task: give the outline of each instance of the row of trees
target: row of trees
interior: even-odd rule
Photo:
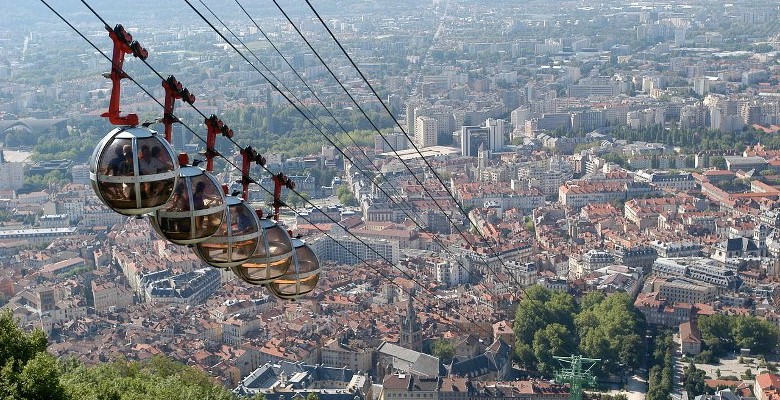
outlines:
[[[667,332],[663,332],[656,337],[652,354],[652,367],[649,372],[648,389],[646,400],[668,400],[673,387],[674,366],[673,359],[674,344],[671,333]]]
[[[165,358],[156,356],[144,362],[133,362],[121,360],[88,367],[73,359],[66,359],[59,362],[46,351],[47,339],[44,333],[38,329],[28,333],[18,328],[10,312],[0,313],[0,398],[11,400],[31,399],[52,400],[68,399],[149,400],[165,399],[170,400],[200,399],[233,400],[238,398],[228,390],[212,381],[205,373]],[[264,397],[256,396],[258,400]]]
[[[517,309],[513,328],[516,336],[516,354],[524,364],[547,374],[554,372],[559,363],[552,356],[563,356],[579,353],[590,358],[601,358],[600,371],[606,374],[615,373],[626,368],[634,368],[639,367],[644,346],[643,334],[645,327],[644,320],[634,307],[631,297],[623,292],[606,297],[598,292],[588,293],[578,307],[572,296],[564,292],[548,290],[535,284],[527,290]]]
[[[739,131],[731,132],[701,128],[694,129],[666,128],[662,125],[655,125],[645,128],[636,129],[625,126],[619,126],[610,133],[615,139],[634,141],[656,142],[681,148],[690,153],[711,150],[730,150],[741,151],[750,146],[760,143],[765,147],[771,149],[780,149],[780,136],[770,133],[766,133],[748,126]],[[553,136],[558,137],[572,134],[564,129],[558,129],[547,133]],[[578,147],[574,150],[582,150],[592,146],[592,144],[585,144]],[[715,164],[719,162],[725,163],[722,158],[717,160]],[[586,132],[578,132],[581,137]],[[678,165],[677,168],[682,168],[687,166]]]
[[[675,127],[670,129],[665,128],[661,125],[656,125],[646,128],[634,129],[623,126],[617,128],[611,134],[617,139],[622,139],[633,141],[658,142],[673,146],[681,147],[690,152],[696,152],[710,150],[730,150],[743,151],[746,146],[760,143],[767,148],[780,149],[780,139],[777,135],[763,132],[747,126],[742,130],[734,132],[725,132],[718,130],[706,129],[702,128],[689,130],[683,130]]]

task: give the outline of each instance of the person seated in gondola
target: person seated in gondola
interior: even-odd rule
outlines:
[[[190,210],[189,200],[186,191],[186,184],[178,184],[169,204],[167,211],[177,212]],[[175,217],[173,218],[166,218],[168,226],[168,230],[172,232],[177,232],[190,234],[191,228],[190,217]]]
[[[195,190],[192,197],[193,201],[193,210],[201,210],[206,209],[205,198],[206,192],[205,194],[206,184],[202,181],[195,184]],[[205,230],[206,228],[205,224],[207,219],[202,216],[195,216],[196,229],[199,235],[201,230]]]
[[[124,145],[122,149],[124,158],[119,164],[117,175],[124,176],[134,176],[134,166],[135,160],[133,154],[131,145]],[[131,182],[122,184],[122,192],[126,199],[132,200],[135,198],[135,184]]]
[[[114,156],[108,163],[106,171],[104,173],[109,176],[115,176],[120,175],[119,172],[120,164],[124,161],[123,146],[118,146],[118,145],[114,147]]]
[[[167,171],[166,165],[160,160],[160,149],[157,145],[150,149],[148,145],[144,144],[141,148],[141,153],[138,160],[139,176],[151,175]],[[145,202],[156,204],[157,202],[156,196],[158,196],[162,191],[164,186],[158,182],[142,182],[142,188],[143,198]]]
[[[233,215],[233,220],[237,223],[234,234],[243,234],[251,232],[254,225],[252,218],[247,215],[243,213],[231,211]]]
[[[160,173],[165,171],[165,166],[159,158],[160,150],[159,146],[154,146],[154,149],[150,149],[148,145],[144,144],[141,148],[141,154],[139,158],[139,171],[140,175],[148,175]],[[156,150],[156,155],[154,150]]]
[[[115,145],[113,148],[114,155],[108,162],[102,172],[104,175],[111,176],[118,176],[123,175],[120,171],[121,165],[125,159],[122,145]],[[108,196],[110,200],[127,200],[124,190],[124,184],[120,183],[110,183],[102,181],[98,184],[104,188],[102,191]]]

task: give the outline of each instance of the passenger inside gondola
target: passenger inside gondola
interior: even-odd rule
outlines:
[[[131,145],[123,145],[123,161],[119,164],[118,175],[127,176],[134,176],[134,163],[135,161]],[[124,183],[122,186],[122,192],[126,199],[133,200],[135,197],[135,183]]]
[[[117,176],[122,175],[120,172],[120,166],[124,160],[123,147],[121,144],[117,143],[113,145],[113,157],[109,160],[107,164],[100,168],[101,173],[108,176]],[[98,184],[102,187],[101,191],[106,195],[109,202],[113,204],[118,201],[128,200],[123,191],[123,187],[121,183],[110,183],[102,181]]]
[[[193,210],[201,210],[206,209],[206,183],[200,180],[195,186],[195,190],[193,193]],[[195,216],[196,230],[196,235],[203,235],[203,233],[208,227],[208,216],[201,216]]]
[[[189,211],[190,209],[188,196],[186,190],[187,185],[183,182],[182,182],[176,186],[176,189],[169,203],[168,211],[178,212],[179,211]],[[167,221],[168,226],[167,230],[171,232],[190,233],[191,229],[191,223],[189,218],[165,218],[162,220]]]

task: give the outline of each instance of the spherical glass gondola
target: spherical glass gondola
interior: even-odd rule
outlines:
[[[231,268],[236,275],[247,283],[259,285],[268,283],[286,274],[292,262],[293,250],[293,246],[290,238],[286,231],[275,222],[269,219],[262,219],[260,224],[261,228],[260,241],[255,252],[250,259],[238,266]]]
[[[302,239],[293,239],[294,251],[293,262],[288,273],[267,285],[268,290],[274,295],[282,299],[292,300],[309,293],[314,290],[319,280],[320,272],[320,263],[318,258],[311,248]]]
[[[195,251],[199,258],[211,266],[219,268],[229,268],[240,265],[248,260],[255,252],[260,241],[260,220],[253,209],[248,206],[241,198],[233,196],[226,196],[227,210],[223,221],[216,233],[204,241],[196,244]]]
[[[184,166],[180,168],[178,181],[174,190],[174,194],[166,205],[155,212],[151,219],[152,225],[159,234],[173,243],[181,245],[194,244],[205,240],[216,233],[220,226],[225,214],[225,198],[222,188],[212,174],[198,167],[192,166]]]
[[[101,140],[91,156],[90,165],[90,178],[93,189],[100,200],[114,211],[126,215],[142,215],[153,211],[165,205],[171,199],[178,177],[179,166],[175,163],[173,150],[167,142],[150,129],[138,127],[118,127],[110,132]]]

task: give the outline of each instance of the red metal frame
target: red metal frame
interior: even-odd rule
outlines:
[[[279,218],[280,208],[287,205],[281,200],[282,188],[286,187],[289,189],[294,190],[295,186],[295,182],[289,179],[289,178],[281,172],[273,176],[274,188],[274,199],[273,203],[274,213],[274,220],[278,222]]]
[[[112,91],[109,106],[109,110],[101,115],[101,117],[107,117],[110,123],[116,125],[138,125],[138,116],[135,114],[128,114],[125,116],[120,116],[120,108],[121,80],[129,77],[123,70],[124,58],[125,54],[131,54],[135,57],[145,60],[148,56],[148,52],[138,41],[134,41],[131,34],[126,31],[120,23],[112,29],[106,27],[114,44],[112,59],[112,68],[110,76],[112,83]]]
[[[207,164],[206,171],[213,172],[213,159],[220,154],[215,150],[217,134],[221,134],[229,139],[233,137],[234,132],[215,115],[211,115],[203,121],[207,128],[207,135],[205,156],[207,160]]]
[[[266,159],[250,146],[248,146],[241,150],[242,160],[242,165],[241,169],[242,173],[242,179],[241,179],[243,199],[249,201],[249,184],[255,182],[250,176],[250,170],[252,162],[262,166],[266,164]]]
[[[170,144],[172,141],[172,124],[179,121],[173,113],[175,105],[175,100],[180,99],[186,103],[191,104],[196,100],[194,95],[186,88],[172,75],[162,81],[162,85],[165,91],[165,101],[162,122],[165,127],[165,138]]]

